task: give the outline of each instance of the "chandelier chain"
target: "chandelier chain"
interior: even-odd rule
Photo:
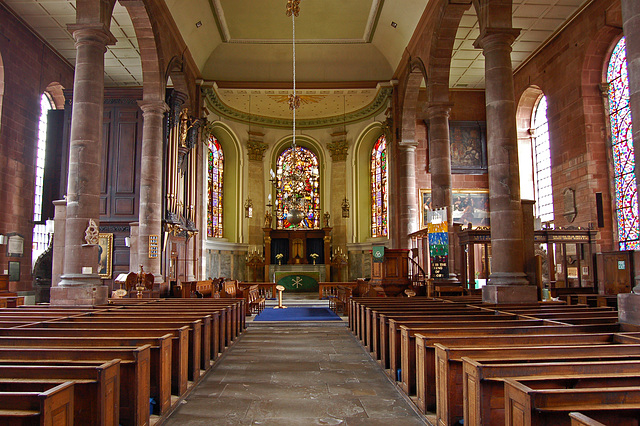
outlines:
[[[296,143],[296,111],[298,102],[297,98],[296,89],[296,58],[295,35],[295,19],[296,13],[292,13],[291,17],[292,19],[292,45],[293,67],[293,138],[292,143],[295,151]]]

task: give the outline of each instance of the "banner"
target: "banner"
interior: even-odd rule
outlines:
[[[448,230],[447,213],[446,208],[428,212],[428,236],[431,274],[431,278],[439,278],[444,279],[449,278],[448,263],[449,246],[448,237]]]

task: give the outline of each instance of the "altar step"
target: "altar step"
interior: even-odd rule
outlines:
[[[283,305],[289,307],[329,307],[329,300],[319,300],[317,292],[304,293],[288,292],[285,291],[283,295]],[[273,307],[278,305],[277,299],[266,300],[266,307]]]

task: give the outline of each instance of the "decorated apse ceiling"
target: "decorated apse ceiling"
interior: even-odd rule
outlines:
[[[388,100],[392,92],[392,84],[379,84],[375,87],[356,89],[308,89],[296,90],[302,103],[296,114],[296,127],[301,128],[311,128],[328,127],[352,123],[384,113],[388,105]],[[222,88],[215,86],[204,89],[207,109],[215,115],[257,126],[284,128],[292,128],[292,115],[288,105],[288,97],[291,93],[291,89],[246,89]]]

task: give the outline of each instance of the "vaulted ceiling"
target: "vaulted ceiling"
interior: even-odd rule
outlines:
[[[357,88],[360,81],[363,89],[371,89],[371,82],[381,82],[390,80],[429,0],[302,0],[300,16],[295,20],[296,42],[296,80],[302,84],[327,88],[333,85],[348,83]],[[285,14],[286,0],[164,0],[204,80],[223,82],[244,82],[257,88],[292,81],[292,20]],[[523,30],[513,45],[512,59],[514,70],[524,62],[574,15],[592,0],[513,0],[513,26]],[[75,22],[75,0],[1,0],[71,63],[75,64],[75,47],[67,25]],[[109,47],[105,57],[105,85],[110,86],[141,86],[142,76],[139,49],[132,23],[125,8],[117,4],[110,29],[119,42]],[[470,8],[463,17],[456,35],[451,65],[450,88],[482,89],[484,85],[484,59],[481,51],[472,46],[479,33],[474,9]]]

